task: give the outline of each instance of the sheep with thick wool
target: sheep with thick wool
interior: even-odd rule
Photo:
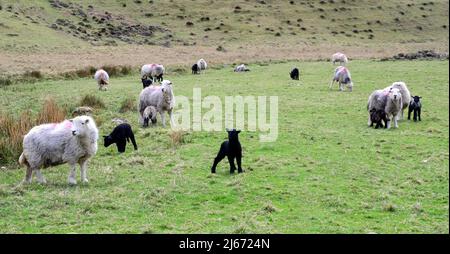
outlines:
[[[409,106],[411,99],[411,94],[408,88],[405,83],[406,82],[394,82],[392,85],[385,88],[384,89],[385,91],[390,90],[393,88],[398,88],[402,96],[402,108],[401,112],[398,117],[399,119],[403,119],[404,117],[404,110]]]
[[[100,69],[96,71],[94,75],[94,78],[97,82],[99,89],[100,90],[107,90],[107,86],[109,85],[109,77],[108,73],[104,70],[102,69]]]
[[[338,82],[339,86],[339,90],[342,91],[344,90],[344,85],[348,85],[347,86],[350,92],[352,91],[353,85],[350,72],[347,68],[343,66],[340,66],[336,68],[331,82],[329,86],[329,89],[332,89],[334,82]]]
[[[199,59],[197,62],[197,65],[199,69],[200,72],[205,71],[206,71],[208,65],[207,65],[206,61],[202,58],[203,59]]]
[[[47,182],[39,169],[67,163],[70,165],[70,171],[68,179],[69,184],[76,184],[76,164],[79,163],[81,170],[81,179],[83,183],[88,183],[87,172],[87,166],[89,159],[95,155],[97,151],[98,129],[92,117],[88,116],[80,116],[58,123],[42,124],[33,128],[24,136],[23,143],[23,151],[19,159],[19,163],[27,167],[24,183],[31,183],[34,171],[38,182],[43,183]]]
[[[338,53],[333,54],[331,60],[333,64],[333,65],[337,62],[338,62],[342,65],[344,65],[348,63],[348,59],[346,55],[340,52],[336,52]]]
[[[402,109],[403,104],[402,97],[400,90],[396,88],[393,88],[389,90],[377,90],[372,93],[369,97],[367,107],[369,114],[368,126],[372,125],[371,113],[370,112],[374,110],[384,110],[387,116],[387,120],[388,120],[386,124],[388,129],[391,127],[390,121],[394,121],[394,127],[398,129],[398,116]]]

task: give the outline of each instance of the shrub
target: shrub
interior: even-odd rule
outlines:
[[[44,102],[44,103],[41,110],[38,114],[35,123],[37,125],[45,123],[54,123],[63,121],[65,118],[66,114],[65,110],[61,108],[58,106],[53,98],[47,98]]]
[[[33,127],[33,122],[30,111],[24,111],[17,120],[12,114],[1,113],[0,116],[0,164],[4,164],[14,162],[12,161],[17,161],[22,151],[22,144],[23,136]]]

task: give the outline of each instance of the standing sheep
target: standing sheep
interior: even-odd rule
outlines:
[[[45,177],[41,174],[40,169],[67,163],[70,165],[70,173],[68,178],[69,184],[76,184],[76,164],[78,163],[81,168],[81,178],[84,183],[88,183],[87,174],[87,164],[90,158],[94,156],[97,151],[98,129],[93,119],[89,116],[79,116],[70,120],[66,120],[60,123],[43,124],[33,128],[24,136],[23,145],[23,151],[19,159],[20,165],[25,165],[27,169],[24,183],[31,183],[33,170],[35,172],[38,182],[42,183],[46,183]]]
[[[202,58],[203,59],[199,59],[197,62],[197,64],[201,73],[201,71],[206,71],[207,67],[207,65],[206,61]]]
[[[148,106],[144,109],[143,114],[143,127],[148,127],[149,122],[151,119],[152,124],[155,125],[157,121],[157,111],[155,107],[153,106]]]
[[[404,118],[404,110],[408,107],[411,100],[411,95],[409,90],[404,82],[395,82],[390,86],[387,87],[383,90],[389,90],[393,88],[398,88],[402,96],[402,101],[403,103],[401,112],[400,116],[400,120]]]
[[[141,67],[141,78],[144,87],[148,86],[148,81],[146,84],[144,80],[151,79],[153,84],[155,81],[162,82],[164,73],[165,73],[165,69],[163,65],[159,64],[146,64]]]
[[[421,111],[422,105],[420,99],[423,97],[417,96],[412,96],[413,100],[410,101],[408,112],[408,120],[410,120],[411,113],[413,112],[413,119],[416,123],[417,120],[421,121]]]
[[[342,65],[344,65],[348,63],[348,60],[345,54],[338,52],[334,54],[333,53],[331,60],[333,64],[333,65],[337,62],[338,62]]]
[[[196,63],[191,67],[192,73],[193,74],[200,74],[200,70],[198,64]]]
[[[94,75],[94,78],[97,82],[99,89],[100,90],[107,90],[107,86],[109,85],[109,77],[108,73],[104,70],[103,69],[98,69]]]
[[[402,95],[399,89],[395,88],[392,88],[389,92],[386,103],[385,112],[387,115],[388,119],[392,119],[394,123],[394,127],[398,129],[398,124],[397,119],[398,121],[398,116],[402,110],[403,103],[402,100]],[[387,128],[389,129],[390,127],[389,120],[387,123]]]
[[[353,83],[351,79],[351,76],[349,71],[346,67],[340,66],[335,69],[335,70],[333,78],[329,86],[329,89],[331,89],[335,81],[338,82],[339,86],[339,90],[342,91],[344,90],[344,85],[346,84],[349,89],[350,93],[351,92],[353,87]]]
[[[146,88],[141,91],[139,98],[139,103],[138,107],[139,115],[139,121],[142,126],[144,126],[144,113],[145,109],[149,106],[155,106],[156,110],[161,116],[161,120],[164,128],[165,126],[165,116],[164,112],[168,112],[171,126],[174,126],[172,111],[175,104],[175,100],[172,87],[172,83],[168,80],[164,80],[160,86],[151,86]]]
[[[299,80],[299,69],[295,67],[295,68],[292,69],[290,73],[290,76],[292,80]]]

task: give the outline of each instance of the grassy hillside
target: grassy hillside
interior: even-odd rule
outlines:
[[[67,185],[68,166],[64,165],[42,171],[48,181],[48,185],[17,186],[24,176],[24,170],[6,165],[0,171],[0,232],[64,232],[207,233],[211,232],[230,233],[448,233],[449,134],[449,88],[448,61],[379,62],[375,61],[352,61],[349,65],[355,84],[353,93],[329,91],[327,86],[334,66],[324,62],[290,62],[267,65],[250,65],[250,73],[233,73],[231,68],[211,70],[205,75],[170,74],[166,77],[173,82],[175,95],[191,96],[193,87],[202,87],[202,97],[216,95],[222,98],[228,95],[279,95],[279,137],[275,143],[259,143],[258,132],[243,131],[240,136],[244,151],[243,166],[246,172],[240,175],[229,175],[225,160],[219,165],[217,175],[211,175],[209,170],[219,145],[226,137],[225,132],[190,132],[185,135],[185,143],[173,148],[168,130],[161,127],[142,129],[137,126],[137,112],[119,113],[120,103],[127,98],[137,99],[141,86],[137,75],[113,79],[109,92],[98,92],[94,80],[50,81],[32,84],[18,84],[0,88],[0,108],[10,112],[37,111],[46,97],[51,96],[61,105],[74,106],[85,94],[95,94],[106,104],[106,108],[97,110],[95,114],[102,135],[108,134],[113,127],[110,119],[122,116],[132,122],[140,150],[117,154],[115,147],[105,148],[100,140],[98,153],[89,166],[90,184],[73,187]],[[417,123],[405,120],[399,123],[400,129],[378,130],[367,127],[366,101],[371,91],[384,87],[398,80],[404,80],[412,92],[423,97],[423,120]],[[301,80],[297,82],[289,80],[287,73],[294,64],[301,69]]]
[[[173,64],[190,63],[200,56],[214,62],[249,61],[275,59],[324,58],[338,50],[344,50],[352,58],[364,58],[388,56],[401,52],[416,51],[420,49],[433,49],[448,53],[448,1],[415,1],[411,0],[389,1],[361,0],[285,1],[259,0],[233,1],[198,0],[188,1],[175,0],[169,1],[146,0],[126,1],[117,0],[87,1],[46,0],[28,1],[23,0],[11,1],[0,0],[0,23],[0,55],[0,72],[20,71],[29,68],[49,71],[80,66],[106,64],[128,64],[137,67],[150,60]]]

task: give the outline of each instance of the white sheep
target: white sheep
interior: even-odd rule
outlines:
[[[348,60],[345,54],[338,52],[334,54],[333,53],[331,60],[333,64],[333,65],[337,62],[338,62],[343,65],[347,64],[348,62]]]
[[[393,88],[395,88],[399,89],[402,96],[402,101],[403,103],[401,113],[399,116],[399,119],[403,119],[404,117],[404,110],[408,107],[411,100],[411,94],[406,85],[404,82],[395,82],[390,86],[387,87],[383,90],[389,90]]]
[[[338,82],[339,86],[339,90],[342,91],[344,90],[344,85],[347,85],[348,88],[351,93],[353,86],[353,84],[349,70],[345,67],[344,66],[340,66],[336,68],[334,73],[333,78],[329,86],[329,89],[331,89],[335,81]]]
[[[107,90],[107,86],[109,85],[109,77],[108,73],[104,70],[102,69],[100,69],[96,71],[94,75],[94,78],[97,82],[99,89],[100,90]]]
[[[148,106],[144,109],[143,116],[143,127],[148,127],[149,121],[151,121],[153,125],[156,124],[157,120],[157,112],[156,107],[152,106]]]
[[[202,58],[203,59],[199,59],[197,62],[198,68],[199,66],[200,74],[202,71],[206,71],[207,67],[207,65],[206,61]]]
[[[92,117],[88,116],[80,116],[58,123],[42,124],[33,128],[24,136],[23,143],[23,151],[19,159],[20,165],[25,165],[27,169],[24,183],[31,183],[32,179],[32,173],[35,172],[38,182],[43,183],[47,183],[44,177],[41,173],[39,169],[67,163],[70,165],[70,171],[68,179],[69,184],[76,184],[76,164],[79,163],[81,170],[81,178],[84,183],[88,183],[87,174],[87,164],[90,158],[94,156],[97,151],[98,129]]]
[[[144,113],[145,109],[149,106],[155,106],[156,110],[161,116],[161,120],[164,127],[165,127],[165,116],[164,112],[168,112],[171,126],[174,126],[172,111],[174,107],[175,103],[175,98],[173,92],[172,86],[172,82],[168,80],[163,80],[161,86],[151,86],[147,87],[141,91],[139,98],[138,110],[139,112],[139,121],[142,126],[144,126]]]
[[[248,67],[244,65],[246,64],[242,64],[240,65],[239,65],[234,68],[234,72],[246,72],[251,70],[247,68]]]
[[[143,81],[149,78],[154,82],[157,81],[162,82],[164,73],[165,73],[165,69],[163,65],[159,64],[146,64],[141,67],[141,80]]]

